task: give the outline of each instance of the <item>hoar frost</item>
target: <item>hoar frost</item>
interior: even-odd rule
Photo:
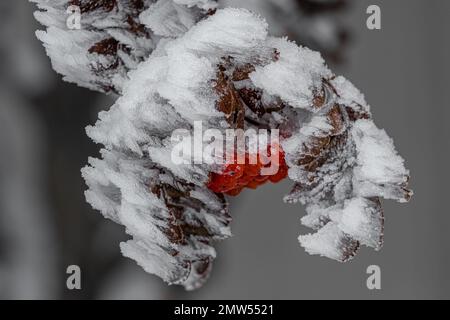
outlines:
[[[124,226],[132,239],[121,245],[122,254],[135,260],[148,272],[157,275],[170,284],[179,284],[190,290],[198,288],[207,280],[216,253],[212,242],[231,237],[230,224],[231,220],[224,195],[212,192],[207,186],[210,173],[219,170],[214,164],[175,164],[170,160],[174,144],[170,135],[177,129],[193,130],[195,122],[202,121],[204,129],[250,129],[269,128],[281,130],[281,143],[294,187],[285,200],[289,203],[303,203],[307,213],[301,222],[316,232],[299,238],[300,243],[308,252],[340,261],[349,261],[362,245],[379,250],[383,243],[384,218],[380,198],[408,201],[412,194],[407,188],[409,174],[395,150],[391,139],[373,123],[369,108],[362,94],[346,79],[333,75],[319,54],[285,39],[268,36],[268,24],[263,18],[243,9],[224,9],[212,12],[214,1],[145,1],[135,15],[148,35],[142,38],[119,30],[124,38],[135,39],[126,59],[117,51],[107,57],[120,60],[119,67],[100,74],[92,71],[92,63],[98,57],[89,53],[89,45],[103,37],[110,36],[119,41],[119,36],[108,27],[70,34],[55,22],[54,10],[61,10],[68,1],[42,1],[40,19],[48,28],[46,33],[39,33],[57,70],[76,83],[92,88],[113,88],[122,95],[109,110],[100,113],[98,123],[87,128],[88,136],[103,146],[100,159],[91,158],[82,172],[89,189],[85,192],[88,202],[110,219]],[[131,1],[116,1],[118,7],[88,13],[102,19],[95,24],[117,21]],[[76,63],[64,63],[64,56],[68,54],[67,41],[78,43],[80,50],[75,52]],[[71,68],[78,69],[79,74],[70,73]]]

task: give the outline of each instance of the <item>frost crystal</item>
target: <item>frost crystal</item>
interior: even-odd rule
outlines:
[[[100,159],[91,159],[83,174],[89,188],[86,194],[87,200],[106,217],[123,225],[132,239],[120,247],[124,255],[137,261],[147,272],[155,274],[171,284],[180,284],[189,289],[199,288],[208,277],[216,253],[212,242],[230,237],[230,219],[224,194],[213,193],[207,186],[210,173],[219,170],[214,165],[190,163],[176,165],[170,160],[174,143],[171,139],[172,131],[182,128],[192,132],[196,121],[203,121],[204,129],[253,128],[280,129],[290,179],[296,184],[285,200],[291,203],[300,202],[306,205],[307,214],[302,220],[303,224],[315,230],[315,234],[299,237],[300,243],[309,253],[322,255],[340,261],[350,260],[362,244],[379,250],[382,246],[384,220],[380,198],[408,201],[412,193],[407,189],[408,173],[385,132],[375,127],[363,95],[346,79],[335,76],[326,66],[320,54],[281,38],[268,36],[268,26],[264,19],[244,9],[226,9],[210,12],[210,16],[197,22],[199,16],[189,11],[196,5],[203,10],[211,8],[209,1],[175,1],[162,0],[147,6],[140,15],[143,23],[155,34],[166,38],[148,47],[153,52],[122,79],[121,96],[110,110],[100,113],[98,122],[87,129],[88,136],[103,146]],[[55,40],[49,30],[46,43],[50,50],[61,50],[51,45]],[[85,51],[83,59],[93,59]],[[100,82],[106,79],[97,75]]]

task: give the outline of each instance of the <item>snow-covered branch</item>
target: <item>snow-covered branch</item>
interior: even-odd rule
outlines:
[[[132,239],[121,246],[123,254],[137,261],[146,271],[157,275],[169,283],[182,285],[189,289],[199,288],[208,277],[216,254],[212,242],[231,236],[230,219],[224,194],[216,192],[209,187],[212,173],[219,174],[222,167],[213,164],[199,163],[175,164],[171,158],[174,142],[171,138],[172,133],[181,128],[192,132],[195,122],[201,121],[206,129],[224,131],[228,129],[270,128],[279,130],[289,177],[296,185],[285,201],[290,203],[301,202],[307,206],[307,214],[301,221],[317,233],[300,237],[300,243],[310,254],[318,254],[340,261],[349,261],[361,245],[380,249],[383,241],[384,219],[380,198],[392,199],[402,202],[409,200],[412,194],[407,188],[409,174],[386,133],[375,126],[369,107],[361,93],[347,80],[331,73],[320,54],[282,38],[270,37],[265,19],[245,9],[223,9],[212,12],[213,4],[207,1],[182,1],[160,0],[146,2],[137,16],[148,31],[143,41],[149,44],[143,52],[134,47],[126,54],[135,64],[120,63],[121,72],[93,73],[92,65],[100,56],[91,52],[106,37],[136,39],[137,35],[120,28],[121,36],[105,27],[119,20],[128,1],[115,1],[112,8],[104,7],[95,21],[103,28],[70,32],[64,41],[56,37],[53,19],[41,19],[49,27],[46,34],[40,33],[57,70],[73,81],[91,88],[113,88],[122,95],[110,110],[100,113],[98,122],[87,129],[88,136],[103,146],[100,159],[89,159],[89,166],[82,170],[89,189],[86,193],[87,200],[108,218],[125,226]],[[64,62],[71,51],[66,41],[78,41],[88,31],[96,40],[82,41],[84,50],[75,50],[73,55],[82,57],[84,62],[76,65]],[[122,50],[114,50],[108,56],[113,59],[124,59]],[[53,1],[58,3],[63,11],[63,1]],[[71,69],[79,70],[70,77]],[[47,10],[54,10],[54,6],[47,6]]]

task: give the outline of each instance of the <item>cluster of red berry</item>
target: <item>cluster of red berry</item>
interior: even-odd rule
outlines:
[[[236,163],[236,159],[233,163],[226,164],[221,173],[211,173],[207,187],[214,192],[219,193],[224,193],[231,196],[237,196],[245,188],[255,189],[269,181],[273,183],[279,182],[287,177],[288,173],[288,168],[285,161],[285,155],[280,146],[276,145],[268,147],[267,154],[270,158],[271,152],[278,152],[279,156],[278,164],[274,163],[264,164],[261,160],[263,156],[258,153],[256,164],[250,164],[250,155],[246,152],[244,164]],[[278,171],[272,175],[263,175],[261,172],[262,169],[270,166],[274,166],[278,167]]]

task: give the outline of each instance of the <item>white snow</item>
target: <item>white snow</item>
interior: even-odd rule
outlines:
[[[320,87],[323,78],[327,78],[331,75],[331,71],[326,67],[320,54],[303,47],[298,47],[295,43],[282,39],[270,38],[267,45],[277,48],[279,55],[279,59],[263,67],[258,67],[255,72],[251,75],[251,79],[256,87],[262,88],[272,95],[278,96],[285,101],[294,107],[299,108],[310,109],[313,97],[313,89]]]

